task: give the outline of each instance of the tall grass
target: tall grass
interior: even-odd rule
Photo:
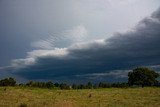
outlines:
[[[160,88],[149,87],[143,88],[128,88],[124,89],[120,88],[115,88],[97,89],[93,89],[73,90],[59,90],[34,88],[12,87],[0,87],[0,107],[20,107],[20,105],[24,104],[24,106],[23,107],[70,107],[146,107],[144,106],[151,107],[159,107],[160,105]]]

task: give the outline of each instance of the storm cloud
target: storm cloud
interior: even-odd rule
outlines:
[[[10,70],[12,74],[17,75],[29,80],[37,80],[35,79],[41,80],[70,81],[75,82],[76,80],[81,81],[91,80],[96,81],[100,80],[105,81],[112,81],[127,80],[126,76],[129,70],[141,66],[160,66],[160,9],[159,9],[153,13],[149,16],[140,21],[135,27],[127,32],[123,33],[116,33],[111,37],[107,39],[96,40],[91,42],[86,42],[76,43],[66,48],[57,48],[45,50],[35,50],[28,52],[26,58],[22,59],[17,59],[13,60],[11,66],[10,66],[12,70]]]
[[[160,6],[160,0],[33,0],[0,0],[0,60],[0,67],[9,65],[10,61],[14,59],[23,58],[25,57],[27,52],[31,51],[34,49],[41,49],[43,50],[48,49],[48,50],[56,48],[54,47],[60,48],[65,48],[76,42],[92,41],[93,40],[107,38],[111,37],[115,31],[125,31],[133,26],[140,20],[145,17],[149,15],[154,11]]]

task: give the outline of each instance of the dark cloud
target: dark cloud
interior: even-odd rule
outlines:
[[[38,51],[37,53],[33,51],[29,55],[26,59],[22,59],[21,62],[23,66],[17,65],[15,64],[20,62],[20,60],[15,61],[13,64],[13,68],[19,67],[15,70],[11,72],[14,74],[19,75],[27,79],[42,79],[46,80],[49,79],[60,81],[60,80],[64,81],[75,82],[76,80],[80,81],[91,80],[97,81],[99,80],[116,81],[122,80],[120,81],[126,80],[126,70],[132,69],[139,66],[149,66],[160,65],[160,9],[159,9],[150,16],[146,18],[139,22],[137,26],[133,29],[125,33],[118,33],[109,39],[96,41],[92,42],[93,43],[76,44],[66,49],[61,49],[54,51],[55,50]],[[125,70],[123,72],[118,70]],[[28,61],[27,58],[31,58]]]

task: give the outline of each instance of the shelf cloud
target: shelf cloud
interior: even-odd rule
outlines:
[[[79,81],[91,80],[95,81],[100,79],[97,78],[101,78],[101,80],[113,80],[111,81],[120,80],[126,80],[127,76],[126,76],[129,70],[135,67],[144,66],[152,66],[152,68],[160,65],[160,8],[154,12],[149,16],[140,21],[134,28],[124,33],[115,33],[112,37],[105,39],[90,41],[73,43],[67,47],[59,48],[53,46],[53,49],[51,49],[52,45],[49,44],[54,40],[50,39],[46,39],[46,41],[41,41],[33,45],[35,46],[39,45],[41,49],[37,49],[27,53],[26,58],[22,59],[16,59],[12,61],[10,68],[11,73],[19,76],[29,80],[35,79],[46,80],[46,79],[51,80],[60,81],[58,80],[65,81],[74,81],[78,80]],[[87,35],[87,31],[84,26],[77,26],[72,31],[68,31],[70,35],[78,35],[78,39],[77,41]],[[46,45],[47,49],[43,49]]]

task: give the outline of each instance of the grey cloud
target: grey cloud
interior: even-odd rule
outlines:
[[[79,25],[72,28],[73,29],[66,30],[58,34],[52,34],[46,38],[36,41],[31,44],[32,47],[39,49],[53,49],[58,47],[59,48],[69,47],[71,45],[75,43],[83,42],[88,36],[87,31],[84,25]]]
[[[122,79],[127,78],[127,75],[129,71],[132,71],[130,70],[116,70],[114,71],[109,71],[102,73],[95,73],[80,75],[74,75],[77,77],[81,77],[86,78],[89,79],[87,78],[94,80],[95,79],[99,80],[97,79],[100,79],[103,80],[101,79],[105,80],[107,78],[111,78],[111,77],[115,79],[124,78]]]
[[[61,32],[72,29],[74,27],[83,24],[87,29],[90,35],[90,36],[83,40],[84,41],[99,39],[106,37],[110,37],[113,32],[118,30],[125,30],[136,23],[138,21],[145,16],[149,14],[159,6],[159,0],[153,0],[155,1],[147,0],[139,0],[141,1],[133,0],[131,3],[131,0],[101,0],[33,0],[0,0],[0,48],[1,52],[0,53],[0,66],[8,65],[10,60],[13,59],[22,58],[26,56],[26,52],[30,51],[34,48],[30,46],[30,43],[34,43],[31,45],[37,48],[45,49],[43,48],[51,49],[54,47],[62,47],[69,46],[73,41],[65,37],[66,40],[59,39],[55,41],[49,41],[45,39],[49,36],[47,35],[51,35],[55,38],[60,38],[64,35],[59,35]]]
[[[76,75],[97,74],[101,74],[106,73],[107,75],[106,80],[111,81],[119,80],[123,80],[122,78],[116,79],[117,75],[122,76],[123,72],[121,71],[119,74],[118,70],[124,70],[124,74],[127,69],[133,69],[134,67],[141,66],[152,66],[160,64],[160,8],[150,16],[146,18],[139,22],[137,26],[133,29],[125,33],[117,33],[112,37],[103,41],[95,41],[90,43],[86,43],[76,44],[66,49],[57,50],[57,51],[52,50],[48,50],[41,53],[42,54],[31,56],[27,56],[34,58],[35,62],[17,70],[12,73],[18,75],[19,75],[27,79],[47,79],[60,80],[60,79],[73,81],[90,80],[90,78],[77,77]],[[108,73],[111,71],[116,71],[113,73]],[[94,81],[98,80],[98,78],[95,78]],[[62,53],[59,57],[59,53]],[[92,75],[89,76],[95,77]],[[24,64],[25,66],[25,61]]]

